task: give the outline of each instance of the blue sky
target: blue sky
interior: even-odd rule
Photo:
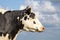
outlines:
[[[39,33],[35,32],[37,33],[28,32],[24,32],[24,31],[19,34],[17,38],[17,40],[60,40],[60,0],[0,0],[0,8],[10,9],[8,10],[12,9],[10,10],[15,10],[24,9],[28,4],[32,9],[32,11],[36,14],[38,18],[45,27],[46,27],[45,32]]]
[[[4,8],[15,9],[15,10],[20,8],[20,5],[23,5],[25,2],[25,0],[17,0],[19,1],[15,0],[0,0],[0,6]]]

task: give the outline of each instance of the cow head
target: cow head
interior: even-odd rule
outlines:
[[[24,26],[23,29],[23,30],[27,31],[36,32],[40,32],[44,31],[44,27],[41,23],[37,18],[35,14],[32,12],[31,13],[31,8],[29,7],[28,6],[25,10],[24,17],[20,20]]]

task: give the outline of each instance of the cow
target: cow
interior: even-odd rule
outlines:
[[[20,10],[11,10],[13,11],[9,10],[5,12],[4,13],[3,15],[1,11],[0,14],[0,40],[16,40],[17,34],[21,31],[34,32],[43,32],[44,31],[44,27],[41,23],[37,18],[35,14],[32,12],[31,13],[31,8],[29,7],[24,8],[26,9]]]

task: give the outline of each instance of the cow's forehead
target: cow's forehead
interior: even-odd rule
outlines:
[[[25,17],[27,14],[30,18],[34,19],[35,15],[36,14],[32,12],[28,13],[24,12]]]

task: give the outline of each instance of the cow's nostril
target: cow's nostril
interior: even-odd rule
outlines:
[[[43,27],[42,29],[44,30],[46,28]]]
[[[44,27],[40,28],[39,32],[40,31],[41,32],[43,32],[45,28]]]

